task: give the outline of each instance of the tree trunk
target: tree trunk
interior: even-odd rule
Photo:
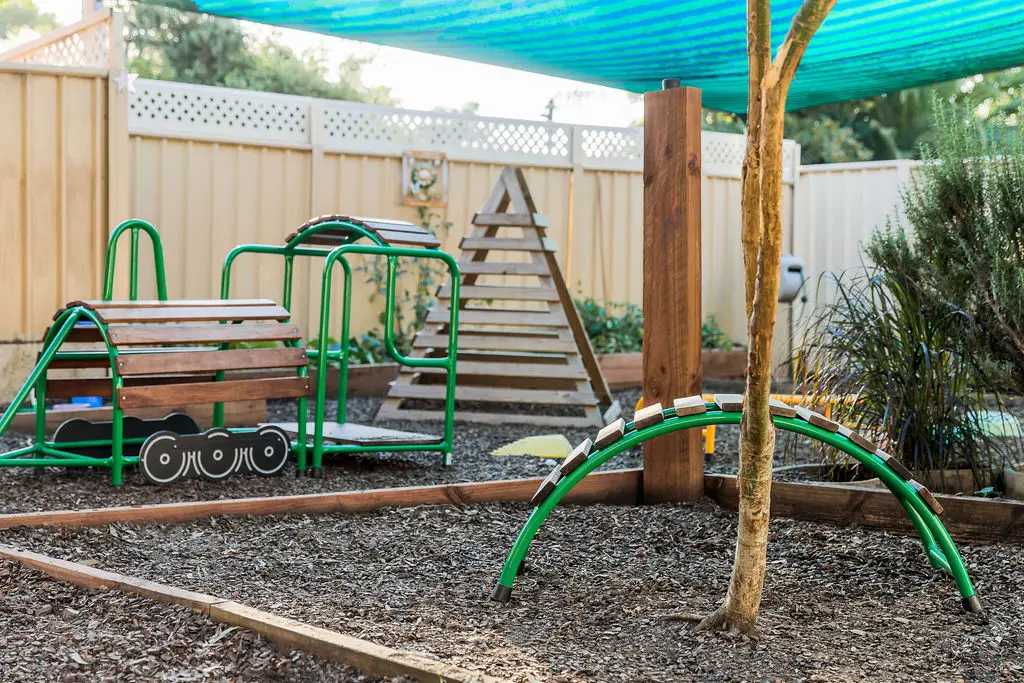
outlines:
[[[836,0],[805,0],[772,64],[760,80],[759,96],[751,93],[750,106],[761,105],[756,117],[752,109],[747,116],[758,125],[749,129],[743,181],[743,245],[748,317],[748,358],[745,399],[739,446],[739,521],[733,572],[724,604],[701,622],[700,628],[728,629],[754,635],[764,584],[770,511],[770,492],[775,433],[769,409],[773,341],[782,248],[782,153],[785,103],[789,87],[807,45]],[[770,22],[766,0],[748,0],[748,35],[751,40],[771,40],[757,27]],[[753,90],[753,74],[764,66],[760,61],[764,44],[747,46]]]
[[[771,59],[770,36],[770,0],[749,0],[747,30],[749,72],[748,81],[748,106],[746,150],[741,173],[741,239],[745,279],[745,309],[748,322],[752,313],[757,263],[758,242],[762,231],[761,209],[761,158],[760,149],[763,106],[763,80]]]

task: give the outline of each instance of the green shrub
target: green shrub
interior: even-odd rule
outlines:
[[[591,297],[582,297],[575,300],[576,306],[580,313],[581,319],[595,352],[599,354],[637,352],[642,350],[642,309],[634,303],[615,303],[599,301]]]
[[[828,395],[854,395],[857,401],[833,408],[833,419],[870,435],[915,472],[971,468],[978,488],[991,483],[1003,464],[1000,442],[989,439],[982,430],[980,415],[991,406],[987,390],[993,386],[993,368],[985,357],[974,352],[976,328],[970,317],[952,305],[923,299],[920,290],[878,270],[859,269],[831,279],[838,293],[834,302],[820,305],[806,327],[796,362],[797,377],[802,380],[804,392]]]
[[[923,148],[923,156],[927,161],[904,194],[905,220],[875,234],[865,248],[866,256],[884,272],[902,283],[915,283],[926,300],[945,301],[965,313],[978,329],[979,351],[1009,366],[1014,387],[1024,386],[1024,140],[1018,127],[985,127],[968,114],[949,106],[936,107],[938,130],[935,146]]]
[[[596,353],[625,353],[642,351],[643,326],[642,308],[631,303],[614,303],[597,300],[591,297],[580,297],[574,301],[580,313],[583,324]],[[710,315],[704,319],[702,326],[702,349],[711,349],[732,350],[736,346],[721,329],[714,316]]]

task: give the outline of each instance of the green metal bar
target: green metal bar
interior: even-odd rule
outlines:
[[[36,453],[38,449],[37,445],[34,444],[29,446],[14,450],[6,453],[0,454],[0,464],[5,460],[11,460],[23,457],[23,456]]]
[[[342,320],[340,339],[340,352],[338,356],[339,375],[335,421],[340,424],[347,421],[347,402],[348,364],[350,349],[350,343],[352,288],[352,272],[348,259],[340,258],[343,270],[343,297]],[[330,360],[330,353],[327,358]]]
[[[382,245],[380,239],[373,233],[360,226],[345,221],[329,221],[305,229],[283,246],[250,244],[237,246],[228,253],[222,268],[221,291],[221,298],[229,298],[230,288],[230,277],[233,264],[237,257],[245,253],[281,255],[287,258],[295,256],[325,257],[331,252],[326,248],[314,248],[300,246],[308,239],[325,230],[337,228],[342,228],[354,233],[348,243],[365,238],[377,245]],[[290,311],[290,296],[286,296],[283,305]],[[286,262],[286,276],[288,267]]]
[[[131,230],[130,235],[130,256],[129,297],[130,300],[137,300],[138,296],[138,273],[139,243],[139,230]]]
[[[112,443],[112,439],[98,439],[94,440],[69,442],[61,442],[45,441],[41,445],[51,448],[60,448],[65,450],[70,449],[89,448],[110,447]],[[138,445],[144,443],[148,437],[134,437],[132,438],[123,438],[122,443],[126,445]]]
[[[290,311],[291,305],[293,286],[294,274],[293,270],[294,266],[294,254],[285,254],[284,259],[283,289],[282,296],[282,304],[286,310]]]
[[[494,593],[496,599],[507,600],[519,568],[537,532],[550,513],[566,494],[589,473],[614,456],[645,441],[671,432],[719,424],[739,424],[742,414],[738,412],[722,412],[713,404],[707,404],[708,412],[691,416],[677,417],[671,409],[665,411],[665,421],[638,431],[630,424],[624,437],[606,448],[594,452],[585,462],[559,482],[552,493],[534,509],[510,550]],[[775,428],[801,434],[834,447],[852,456],[876,475],[906,508],[912,509],[930,534],[921,534],[926,550],[931,544],[938,547],[956,583],[965,607],[973,611],[981,611],[975,591],[962,560],[944,525],[910,485],[878,458],[837,433],[833,433],[794,418],[773,417]],[[929,558],[934,561],[938,559],[933,552],[928,552]]]
[[[159,300],[167,300],[166,276],[162,243],[158,232],[152,224],[139,219],[129,219],[118,225],[112,232],[108,242],[104,273],[103,300],[113,300],[117,246],[122,233],[130,231],[131,242],[129,295],[132,300],[138,299],[138,231],[146,232],[150,239],[153,251],[157,296]]]
[[[330,312],[334,265],[340,261],[346,274],[351,274],[346,255],[351,254],[383,256],[388,259],[387,280],[385,294],[385,345],[395,362],[412,367],[440,367],[446,370],[445,428],[442,442],[433,449],[418,448],[418,450],[440,450],[444,455],[443,462],[449,465],[454,429],[454,395],[457,354],[457,325],[458,307],[451,307],[448,354],[442,358],[409,358],[400,353],[394,343],[394,329],[397,289],[397,258],[431,258],[441,260],[448,268],[453,286],[453,297],[458,295],[459,272],[457,262],[448,254],[442,251],[355,244],[350,244],[333,249],[326,258],[322,276],[319,327],[319,343],[316,356],[318,374],[314,412],[313,467],[319,468],[324,452],[376,452],[393,449],[377,447],[354,447],[361,450],[326,449],[323,440],[323,426],[326,398],[326,380],[328,357],[327,339],[330,327]],[[342,364],[347,366],[347,351],[344,340],[348,338],[347,330],[343,321]],[[350,309],[350,288],[346,288],[345,308]],[[339,403],[343,396],[339,388]]]
[[[46,372],[55,355],[56,351],[66,338],[80,318],[82,309],[76,308],[65,311],[58,319],[52,327],[43,344],[43,351],[38,362],[30,375],[0,418],[0,435],[6,432],[22,404],[26,401],[33,388],[37,386],[41,379],[45,378]],[[44,402],[42,402],[43,408],[45,410]],[[37,406],[42,403],[37,402]]]

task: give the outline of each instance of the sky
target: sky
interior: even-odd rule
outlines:
[[[273,28],[242,21],[247,32],[260,37],[274,36],[300,54],[307,49],[322,47],[330,60],[338,64],[347,56],[374,56],[373,62],[364,68],[364,82],[368,85],[389,86],[403,108],[430,110],[439,107],[460,109],[468,102],[478,102],[480,115],[535,120],[541,119],[549,99],[555,99],[554,121],[613,126],[627,126],[642,117],[642,105],[623,91],[573,81],[394,48],[379,46],[293,30]],[[35,0],[37,6],[56,15],[63,24],[73,23],[81,18],[82,0]]]

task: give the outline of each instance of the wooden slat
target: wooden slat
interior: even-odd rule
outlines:
[[[47,380],[46,398],[55,398],[65,399],[86,396],[96,396],[106,398],[112,397],[113,381],[109,378],[62,378]],[[211,374],[204,378],[196,375],[165,375],[126,379],[124,385],[136,387],[156,385],[160,386],[193,383],[204,380],[210,383],[215,377]],[[178,402],[183,403],[188,402],[187,396]]]
[[[899,500],[887,490],[830,483],[773,481],[771,489],[771,511],[773,516],[857,526],[913,534],[915,530]],[[996,500],[968,496],[935,494],[936,501],[944,508],[943,523],[955,539],[973,542],[990,541],[1024,541],[1024,501]],[[738,505],[738,489],[735,475],[704,474],[706,494],[720,505],[735,510]]]
[[[639,430],[664,421],[663,407],[659,402],[653,405],[645,407],[635,413],[633,418],[634,428]]]
[[[515,252],[531,252],[556,251],[556,246],[552,240],[546,238],[540,239],[534,237],[514,238],[482,237],[476,237],[466,236],[461,241],[459,247],[461,251],[486,251],[495,250]]]
[[[456,387],[455,400],[504,403],[533,403],[543,405],[559,405],[590,406],[596,404],[593,394],[586,392],[560,391],[545,391],[522,389],[474,387]],[[445,399],[445,385],[403,384],[394,384],[388,396],[398,398]]]
[[[226,402],[264,398],[298,398],[307,395],[310,385],[308,378],[273,378],[250,380],[233,380],[217,382],[179,384],[168,386],[149,386],[125,388],[119,392],[122,408],[134,408],[176,405],[182,403],[209,403]]]
[[[440,241],[432,235],[425,232],[419,233],[395,231],[391,230],[381,230],[376,233],[379,238],[387,244],[400,244],[435,248],[441,245]]]
[[[72,307],[76,305],[82,305],[95,310],[103,310],[113,308],[159,308],[164,307],[171,308],[192,307],[226,307],[277,306],[276,302],[270,299],[178,299],[176,300],[114,300],[110,301],[100,300],[86,300],[70,302],[65,307]]]
[[[507,286],[485,285],[474,285],[460,288],[459,300],[472,299],[483,299],[503,301],[559,301],[558,291],[551,287],[530,286]],[[437,299],[446,300],[451,298],[451,284],[445,284],[437,291]]]
[[[586,379],[587,375],[586,371],[581,364],[569,365],[543,364],[529,364],[529,360],[525,360],[521,362],[515,363],[459,361],[456,365],[456,372],[457,376],[469,375],[474,376],[497,377],[517,377],[563,379]],[[408,368],[409,372],[415,373],[443,375],[447,372],[442,368]]]
[[[539,312],[529,313],[521,311],[506,311],[499,308],[489,310],[463,310],[459,312],[459,325],[468,324],[487,324],[519,326],[568,327],[567,321],[561,313],[547,312]],[[426,319],[426,323],[448,323],[450,313],[448,308],[439,306],[430,311]]]
[[[385,508],[412,507],[424,505],[465,505],[501,502],[528,502],[542,478],[523,479],[391,488],[268,497],[227,499],[88,509],[0,514],[0,529],[53,526],[78,527],[94,527],[117,523],[174,523],[215,517],[290,514],[362,513]],[[631,504],[637,502],[640,469],[593,472],[579,482],[563,499],[563,504]]]
[[[118,372],[124,376],[156,374],[162,372],[175,373],[282,368],[291,368],[305,366],[308,362],[305,350],[301,348],[272,348],[266,349],[212,350],[197,351],[122,355],[118,357]]]
[[[723,412],[742,412],[744,404],[744,396],[741,394],[714,394],[714,401]]]
[[[514,227],[537,227],[544,228],[548,227],[548,222],[544,215],[536,213],[476,213],[470,223],[479,226]]]
[[[98,310],[97,314],[101,321],[108,324],[129,323],[162,323],[204,321],[216,322],[221,321],[253,321],[286,320],[291,316],[286,308],[275,306],[221,306],[138,308],[114,308]]]
[[[442,441],[442,437],[434,435],[389,429],[352,423],[337,423],[326,420],[323,427],[323,436],[325,440],[348,444],[363,445],[420,445],[437,444]],[[271,423],[294,437],[298,434],[298,423],[293,422],[285,423]],[[315,423],[307,422],[307,439],[312,443]]]
[[[458,339],[458,350],[501,351],[547,352],[554,353],[574,353],[578,350],[573,342],[556,339],[546,339],[540,342],[536,339],[463,333],[461,330]],[[429,334],[419,333],[414,340],[414,348],[420,349],[429,348],[446,349],[448,342],[448,336],[440,334]]]
[[[549,270],[544,264],[508,262],[468,261],[459,264],[460,272],[465,275],[549,275]]]
[[[277,324],[221,325],[147,325],[111,327],[107,330],[114,346],[167,344],[195,344],[270,341],[291,341],[300,339],[299,328],[293,324]]]
[[[458,422],[492,425],[503,425],[514,424],[535,426],[539,425],[550,426],[568,429],[600,427],[603,423],[598,412],[597,418],[584,417],[538,415],[528,415],[508,413],[496,413],[458,410]],[[443,411],[418,409],[396,409],[389,402],[385,402],[378,411],[376,420],[408,420],[426,422],[444,421],[445,416]],[[589,475],[585,480],[595,475]]]
[[[595,448],[602,449],[623,438],[625,429],[625,421],[622,417],[618,419],[602,428],[598,433],[594,440]]]

